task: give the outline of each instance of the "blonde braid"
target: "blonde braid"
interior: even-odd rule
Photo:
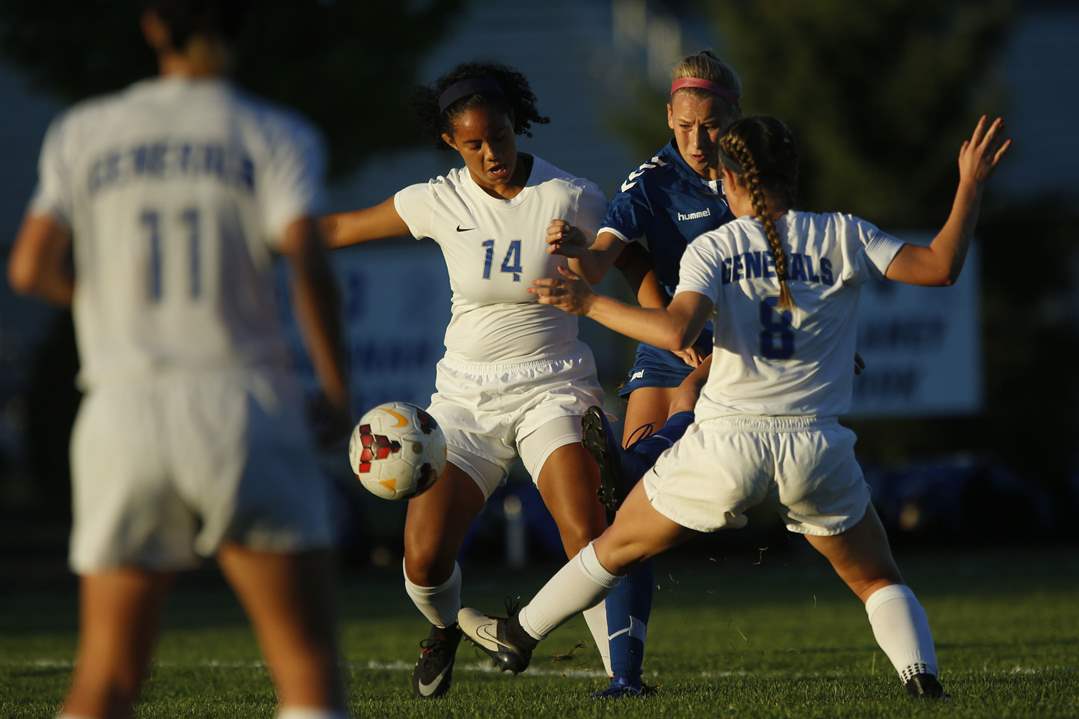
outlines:
[[[776,306],[780,309],[790,310],[795,306],[788,283],[787,258],[774,222],[768,210],[765,194],[762,188],[758,169],[752,154],[742,138],[728,132],[720,140],[722,149],[738,162],[742,170],[741,174],[749,192],[754,213],[757,219],[762,222],[775,264],[780,290],[779,300]]]

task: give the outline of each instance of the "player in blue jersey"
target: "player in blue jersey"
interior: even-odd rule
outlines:
[[[857,306],[861,286],[875,277],[915,285],[951,285],[959,277],[977,220],[983,187],[1011,143],[1003,137],[1003,122],[982,117],[958,153],[959,180],[950,215],[929,246],[910,246],[851,214],[802,212],[793,209],[798,170],[797,153],[789,130],[775,118],[757,117],[737,121],[720,140],[725,192],[737,219],[694,240],[681,261],[679,285],[669,306],[659,309],[633,307],[592,293],[587,284],[563,269],[560,278],[534,282],[540,301],[590,318],[626,335],[676,350],[692,346],[710,318],[715,324],[713,367],[696,408],[696,421],[631,491],[609,529],[560,570],[516,616],[498,620],[466,608],[457,617],[463,632],[505,670],[524,671],[538,642],[581,608],[595,605],[636,565],[700,533],[746,526],[748,509],[769,500],[791,532],[802,533],[864,604],[874,636],[912,697],[943,698],[934,646],[926,613],[899,572],[854,453],[855,435],[836,420],[849,409],[853,388],[849,362],[857,333]]]
[[[707,50],[684,58],[674,67],[667,118],[674,137],[649,160],[630,173],[611,202],[596,238],[586,253],[583,247],[589,238],[579,237],[565,221],[552,222],[548,236],[553,251],[574,257],[571,267],[596,283],[612,264],[617,264],[636,291],[639,303],[645,307],[664,307],[678,284],[679,263],[687,245],[696,237],[733,219],[721,188],[717,144],[721,131],[740,116],[741,82],[732,68]],[[674,352],[641,342],[619,395],[628,399],[620,449],[601,409],[592,407],[584,418],[584,442],[600,464],[606,503],[613,508],[660,452],[678,439],[693,420],[692,407],[708,366],[691,376],[711,352],[711,330],[706,328],[694,346]],[[651,606],[653,580],[650,563],[645,563],[606,600],[612,682],[598,697],[637,696],[645,689],[641,679],[645,638]]]

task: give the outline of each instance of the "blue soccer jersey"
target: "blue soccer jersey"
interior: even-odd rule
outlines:
[[[670,295],[677,286],[679,264],[686,246],[699,235],[714,229],[734,218],[721,192],[714,191],[706,181],[686,164],[672,140],[651,159],[629,175],[609,205],[600,230],[610,232],[625,242],[641,241],[649,250],[658,279]]]
[[[647,247],[657,279],[671,297],[679,283],[679,265],[686,247],[698,236],[715,229],[734,218],[718,185],[714,188],[684,162],[673,139],[651,159],[629,175],[609,205],[599,232],[608,231],[627,243],[638,241]],[[692,369],[671,352],[643,344],[638,347],[634,364],[620,393],[623,397],[639,387],[676,387]],[[711,332],[704,332],[697,345],[704,352],[710,352]]]

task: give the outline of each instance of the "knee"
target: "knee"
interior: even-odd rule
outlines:
[[[448,552],[442,549],[437,545],[429,541],[420,541],[412,542],[406,537],[404,557],[404,570],[406,579],[415,585],[430,587],[440,585],[449,579],[453,571],[455,560],[455,552]]]
[[[613,574],[623,575],[631,571],[640,563],[650,558],[651,555],[644,543],[637,541],[621,541],[618,536],[614,536],[611,542],[606,542],[601,546],[597,546],[597,556],[605,568]]]
[[[587,522],[584,518],[568,521],[564,521],[559,527],[560,534],[567,557],[573,557],[592,541],[602,534],[604,527],[599,524]]]

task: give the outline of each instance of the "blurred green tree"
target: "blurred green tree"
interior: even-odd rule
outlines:
[[[330,175],[339,176],[355,169],[370,153],[415,144],[418,137],[408,102],[424,55],[444,36],[465,0],[432,0],[420,3],[377,1],[368,2],[257,3],[238,46],[236,81],[251,91],[301,110],[323,130],[330,149]],[[118,89],[131,82],[156,73],[156,60],[142,38],[139,26],[141,1],[63,3],[28,0],[0,0],[0,53],[12,62],[37,86],[68,101]]]
[[[1014,0],[879,0],[857,4],[840,0],[746,2],[704,3],[722,36],[726,54],[741,74],[746,89],[744,107],[748,114],[765,112],[788,120],[800,141],[802,173],[801,204],[810,209],[844,209],[893,228],[939,225],[950,207],[957,172],[955,161],[960,140],[968,135],[978,115],[1003,105],[995,68],[1014,17]]]

